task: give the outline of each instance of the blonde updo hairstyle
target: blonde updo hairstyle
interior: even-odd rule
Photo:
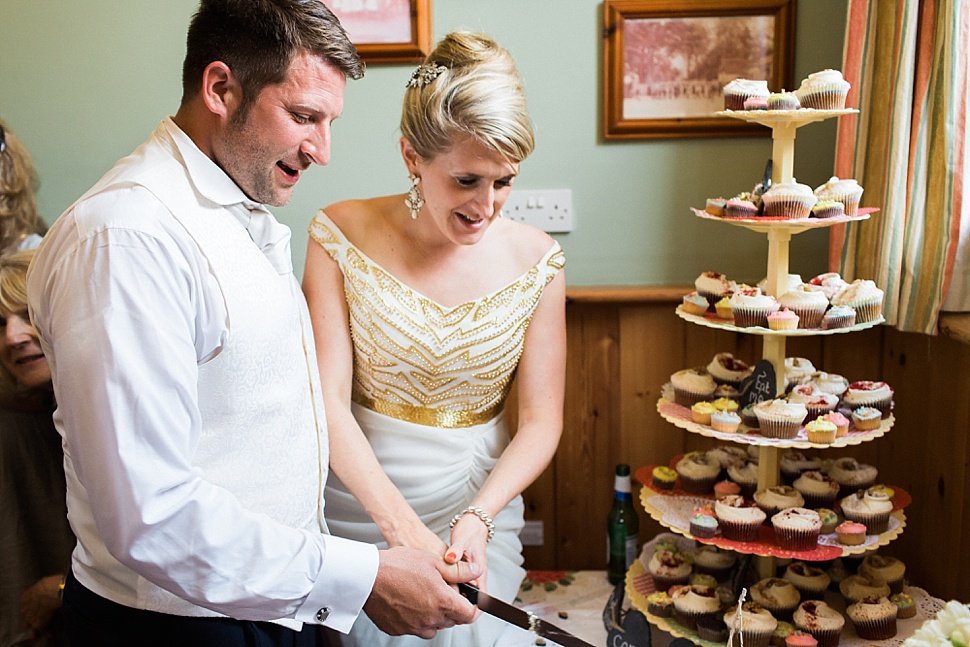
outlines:
[[[26,273],[35,253],[34,248],[0,255],[0,316],[7,318],[10,314],[22,312],[27,306]],[[40,410],[50,404],[51,395],[49,391],[37,388],[28,389],[18,384],[15,377],[0,363],[0,407],[34,411]]]
[[[20,141],[6,126],[0,119],[0,126],[4,131],[6,150],[0,153],[0,252],[15,250],[22,240],[29,234],[46,234],[47,227],[39,215],[35,197],[35,192],[38,187],[38,176],[27,149]]]
[[[522,81],[511,55],[487,35],[463,31],[448,33],[425,59],[425,65],[443,66],[445,70],[429,82],[408,87],[405,93],[400,127],[402,134],[422,158],[430,160],[469,136],[498,151],[511,162],[518,163],[527,158],[534,149],[534,134],[525,99]]]

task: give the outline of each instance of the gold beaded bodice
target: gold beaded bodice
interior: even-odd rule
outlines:
[[[343,275],[354,350],[353,401],[379,413],[418,424],[456,429],[485,423],[501,412],[522,352],[525,332],[545,287],[564,265],[564,253],[555,242],[539,262],[516,280],[490,295],[452,307],[444,307],[409,288],[350,244],[322,210],[311,223],[308,233],[338,263]]]

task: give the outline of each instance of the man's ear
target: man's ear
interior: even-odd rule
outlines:
[[[228,119],[242,103],[242,88],[229,66],[221,61],[214,61],[205,68],[202,78],[202,100],[209,111],[215,115]]]

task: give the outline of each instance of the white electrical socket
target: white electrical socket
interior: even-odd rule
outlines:
[[[540,190],[512,190],[503,208],[503,215],[513,220],[529,224],[545,231],[558,233],[571,231],[573,224],[572,195],[571,189]]]
[[[542,520],[526,520],[524,526],[520,532],[519,537],[523,546],[544,546],[544,526]]]

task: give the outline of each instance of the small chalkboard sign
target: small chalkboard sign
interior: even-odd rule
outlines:
[[[775,370],[771,362],[763,359],[757,363],[751,376],[743,380],[739,389],[740,394],[738,399],[740,408],[774,398],[776,394],[776,377]]]
[[[616,585],[604,609],[603,619],[608,635],[607,645],[613,647],[651,647],[651,635],[649,623],[643,613],[636,609],[623,610],[623,602],[625,590],[624,581]]]

